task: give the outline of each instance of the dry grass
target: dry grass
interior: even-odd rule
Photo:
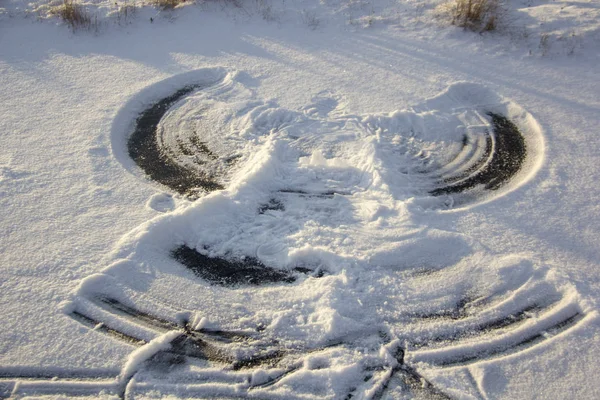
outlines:
[[[480,32],[495,30],[504,12],[504,8],[501,0],[454,0],[444,6],[444,12],[449,14],[452,24],[467,29]]]
[[[177,6],[186,2],[186,0],[153,0],[153,5],[163,10],[170,10],[176,8]]]
[[[72,29],[74,31],[81,28],[89,29],[92,25],[92,18],[81,5],[73,2],[73,0],[64,0],[64,3],[51,9],[51,14],[57,15],[69,25]]]

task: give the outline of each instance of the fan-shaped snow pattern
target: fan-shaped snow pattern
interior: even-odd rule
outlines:
[[[307,278],[294,285],[287,283],[256,288],[249,286],[221,288],[187,280],[187,286],[173,285],[169,293],[161,283],[148,280],[149,271],[127,272],[128,262],[117,263],[103,274],[86,279],[68,312],[72,317],[88,327],[132,346],[131,358],[113,380],[89,380],[88,376],[106,377],[108,371],[55,371],[49,375],[60,378],[48,381],[37,371],[0,371],[8,384],[12,375],[21,377],[18,393],[52,393],[65,392],[81,394],[104,390],[126,397],[157,391],[189,397],[258,398],[381,398],[390,392],[408,397],[447,399],[446,388],[425,384],[427,372],[439,368],[455,368],[510,355],[557,340],[564,340],[565,335],[596,318],[595,313],[581,307],[577,293],[569,286],[557,281],[546,271],[517,256],[499,258],[483,257],[479,254],[437,271],[376,269],[369,271],[359,267],[319,279]],[[34,380],[22,380],[29,373]]]
[[[136,166],[127,162],[127,153],[155,180],[176,191],[199,198],[144,224],[121,239],[112,264],[102,273],[85,279],[66,312],[79,323],[131,346],[132,353],[121,371],[96,371],[99,378],[113,374],[117,379],[85,380],[93,371],[55,371],[56,380],[49,381],[38,371],[2,371],[4,392],[33,393],[64,392],[85,394],[106,390],[124,396],[156,391],[197,398],[380,398],[392,393],[396,397],[448,398],[449,386],[425,384],[431,370],[467,367],[561,340],[597,316],[584,307],[574,289],[546,269],[518,255],[496,256],[464,235],[432,228],[431,220],[443,209],[480,202],[508,192],[532,175],[541,158],[542,140],[538,124],[522,108],[475,84],[456,84],[439,96],[407,111],[360,116],[344,113],[330,94],[318,96],[305,109],[293,111],[260,99],[242,83],[246,77],[219,69],[207,69],[159,83],[126,106],[115,122],[113,153],[133,172]]]
[[[180,193],[194,196],[226,187],[234,176],[266,142],[273,141],[284,143],[288,153],[282,160],[280,179],[288,184],[283,191],[316,195],[348,195],[365,190],[380,179],[385,179],[393,195],[400,199],[412,197],[455,195],[450,201],[440,202],[440,206],[471,202],[476,198],[490,196],[485,191],[507,189],[518,184],[533,168],[539,157],[541,135],[533,119],[513,104],[505,101],[482,87],[471,84],[455,84],[447,92],[413,109],[385,114],[361,115],[348,114],[339,109],[335,98],[324,96],[315,98],[314,104],[297,111],[285,109],[272,102],[260,100],[233,75],[224,73],[220,78],[215,78],[219,70],[211,70],[210,78],[191,83],[152,104],[140,114],[128,142],[129,155],[151,178]],[[313,170],[303,171],[311,164],[322,167],[317,177]]]

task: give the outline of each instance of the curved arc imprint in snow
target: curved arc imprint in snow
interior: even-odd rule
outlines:
[[[520,106],[497,95],[490,90],[477,84],[465,83],[454,84],[441,94],[409,110],[386,114],[353,116],[331,119],[321,116],[317,118],[295,111],[279,108],[255,99],[248,102],[247,107],[226,109],[221,105],[217,112],[224,113],[229,128],[211,127],[226,136],[222,144],[215,143],[210,129],[199,125],[204,132],[197,132],[192,120],[202,118],[203,112],[189,109],[172,113],[169,108],[198,92],[218,84],[229,90],[236,84],[236,76],[222,68],[207,68],[176,76],[152,85],[134,97],[119,113],[113,125],[112,141],[114,155],[129,170],[139,176],[140,167],[149,178],[169,187],[173,191],[189,195],[198,189],[208,192],[227,186],[217,177],[228,171],[241,152],[256,151],[256,146],[238,148],[244,140],[257,140],[253,133],[259,136],[271,135],[281,129],[297,142],[300,151],[310,151],[310,146],[318,146],[319,137],[329,129],[345,131],[348,125],[357,125],[358,131],[342,138],[341,142],[364,141],[364,131],[378,132],[375,144],[375,157],[383,160],[382,171],[393,195],[398,199],[413,197],[427,208],[436,201],[428,200],[429,196],[449,198],[433,208],[459,208],[492,200],[517,188],[533,177],[543,161],[544,140],[540,126],[531,115]],[[350,194],[354,191],[346,187],[340,187],[316,191],[325,194]],[[244,123],[256,132],[228,135],[227,129],[239,129]],[[218,94],[204,101],[206,107],[216,106]],[[453,119],[446,128],[434,119]],[[306,136],[306,125],[316,128],[316,134]],[[287,192],[305,193],[304,188],[285,188]],[[322,164],[328,167],[329,160],[318,153]],[[429,131],[448,130],[433,137]],[[183,125],[179,125],[178,117],[189,119]],[[423,130],[414,137],[414,129]],[[239,100],[232,95],[230,101]],[[214,175],[215,167],[221,171]],[[180,131],[193,130],[192,134]],[[237,154],[230,149],[237,147]]]
[[[128,171],[137,176],[144,177],[144,173],[140,171],[138,165],[131,159],[128,149],[128,142],[131,134],[134,130],[140,115],[151,106],[172,95],[183,88],[192,87],[198,88],[211,86],[220,81],[227,75],[227,69],[220,67],[205,68],[176,75],[153,84],[140,91],[130,99],[118,112],[113,122],[111,129],[111,146],[112,152],[115,157]]]
[[[486,145],[493,147],[491,157],[482,157],[483,163],[476,173],[450,184],[445,188],[436,189],[440,195],[447,191],[452,193],[454,187],[469,186],[469,180],[477,181],[479,177],[493,177],[481,179],[480,186],[489,189],[476,201],[472,202],[473,198],[469,199],[468,193],[464,202],[456,205],[455,209],[449,211],[457,211],[488,202],[505,195],[523,186],[533,178],[544,163],[545,151],[544,132],[539,122],[526,110],[518,104],[502,97],[492,91],[477,84],[465,83],[458,83],[451,86],[443,93],[427,101],[429,107],[435,107],[439,99],[449,95],[455,101],[462,103],[464,107],[472,107],[480,113],[489,117],[492,123],[489,129],[492,133]],[[522,139],[523,157],[517,169],[513,167],[511,157],[517,156],[510,147]],[[510,173],[505,176],[504,180],[494,177],[493,170],[512,169]],[[499,137],[497,131],[508,131],[508,136]],[[520,138],[515,137],[515,132],[511,127],[517,128]],[[499,152],[503,153],[498,157]]]

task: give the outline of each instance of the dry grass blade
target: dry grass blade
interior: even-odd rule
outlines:
[[[187,1],[185,0],[153,0],[153,5],[163,10],[169,10],[173,9],[179,5],[184,3]]]
[[[482,32],[495,30],[504,10],[501,0],[456,0],[446,9],[451,13],[452,23],[454,25],[468,29]]]
[[[67,23],[74,31],[80,28],[89,28],[92,24],[92,19],[91,17],[80,4],[73,2],[73,0],[64,0],[63,4],[56,7],[50,13],[57,15]]]

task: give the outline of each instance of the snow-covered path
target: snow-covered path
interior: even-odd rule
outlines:
[[[469,394],[491,398],[596,398],[599,392],[597,364],[600,348],[595,312],[600,298],[600,219],[598,173],[600,141],[600,70],[594,53],[556,59],[520,56],[511,51],[496,51],[492,40],[472,38],[464,34],[437,38],[412,34],[391,25],[357,30],[331,25],[311,30],[304,26],[285,27],[254,20],[238,22],[229,15],[186,13],[173,22],[165,20],[108,31],[98,36],[70,33],[63,27],[5,19],[0,29],[0,204],[0,272],[2,319],[0,334],[0,375],[81,369],[99,369],[106,375],[119,372],[132,350],[130,346],[86,328],[66,315],[82,281],[124,256],[144,264],[132,242],[145,239],[126,234],[160,214],[148,199],[165,189],[149,181],[127,163],[125,149],[115,149],[115,117],[141,91],[170,77],[207,67],[221,67],[238,72],[237,78],[261,101],[274,101],[281,109],[301,111],[323,93],[336,100],[338,112],[348,115],[366,115],[407,109],[439,94],[458,81],[478,84],[526,109],[541,126],[544,144],[542,165],[533,177],[514,190],[490,201],[450,212],[422,209],[410,203],[408,222],[414,227],[461,237],[460,255],[448,255],[448,264],[460,272],[476,271],[492,290],[504,271],[535,275],[583,309],[588,318],[572,330],[522,352],[465,367],[437,369],[428,365],[436,356],[423,353],[413,360],[420,373],[437,387],[456,397]],[[316,286],[326,294],[351,290],[340,280],[367,275],[364,264],[351,271],[334,270]],[[314,306],[334,309],[349,296],[337,294],[325,305],[315,300]],[[177,216],[193,208],[187,201],[175,196]],[[380,301],[387,292],[391,302],[399,302],[399,291],[383,287]],[[326,244],[314,242],[332,251],[346,249],[332,239]],[[480,269],[468,269],[478,263],[489,263],[489,277]],[[374,272],[371,284],[382,284],[384,272]],[[466,278],[449,274],[448,282],[461,282]],[[445,290],[443,283],[430,285],[432,290]],[[456,243],[434,238],[440,246]],[[225,303],[210,306],[216,311],[229,305]],[[324,392],[338,396],[335,385]],[[415,283],[411,290],[428,288]],[[226,325],[218,315],[212,321]],[[217,303],[222,292],[212,293]],[[224,195],[237,201],[236,193]]]

